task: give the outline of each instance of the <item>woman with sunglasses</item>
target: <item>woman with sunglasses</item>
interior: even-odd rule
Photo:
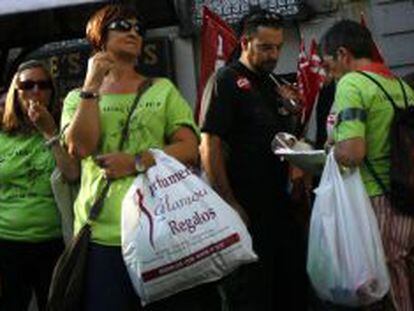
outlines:
[[[45,310],[51,274],[58,257],[63,249],[62,235],[58,211],[54,199],[50,182],[50,176],[56,164],[68,180],[77,180],[79,173],[78,165],[58,143],[58,139],[51,140],[58,132],[58,116],[59,108],[55,90],[51,76],[42,63],[38,61],[29,61],[20,65],[13,78],[6,97],[0,132],[0,269],[1,281],[0,310],[27,310],[33,292],[35,293],[39,310]],[[45,146],[48,140],[51,146]]]
[[[154,79],[152,84],[142,95],[137,106],[133,111],[123,150],[118,150],[122,130],[139,88],[143,86],[147,78],[137,70],[137,60],[141,53],[144,31],[142,20],[132,8],[115,5],[107,5],[90,17],[86,30],[87,38],[96,52],[89,61],[87,73],[82,88],[69,93],[65,100],[63,111],[62,126],[69,124],[66,140],[70,152],[82,159],[82,171],[80,192],[75,203],[75,233],[86,221],[89,210],[102,191],[107,179],[111,179],[111,185],[103,201],[102,209],[97,220],[92,223],[92,241],[89,248],[83,303],[84,310],[140,310],[140,301],[133,288],[122,258],[120,218],[123,198],[138,173],[142,173],[155,163],[148,148],[160,148],[183,163],[196,164],[198,156],[198,130],[195,125],[190,107],[169,79],[161,78]],[[209,307],[214,300],[207,297],[206,292],[201,293],[196,289],[150,305],[144,310],[203,310],[215,310]]]

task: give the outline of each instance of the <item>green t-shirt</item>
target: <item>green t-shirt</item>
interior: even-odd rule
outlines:
[[[172,83],[167,79],[157,79],[151,88],[146,91],[142,96],[135,111],[132,115],[127,138],[124,144],[124,152],[131,154],[136,154],[151,148],[163,148],[170,137],[182,126],[188,126],[198,134],[198,130],[194,122],[192,111],[189,106]],[[131,176],[113,181],[105,199],[103,207],[98,219],[92,225],[92,240],[98,244],[109,245],[120,245],[121,241],[120,221],[122,201],[135,177]],[[101,139],[97,154],[104,154],[118,151],[118,145],[121,138],[121,132],[127,117],[127,113],[132,105],[136,94],[105,94],[101,96],[99,103],[101,113],[100,117],[101,127]],[[82,171],[80,192],[75,203],[75,232],[77,232],[86,221],[88,213],[104,184],[103,170],[97,166],[92,157],[87,157],[81,162]],[[69,93],[65,99],[62,117],[62,126],[70,122],[80,101],[78,89]]]
[[[50,150],[44,146],[44,140],[39,134],[25,135],[21,134],[9,135],[0,130],[0,239],[33,242],[44,241],[61,236],[60,220],[51,187],[50,176],[56,164]]]
[[[356,72],[352,72],[347,74],[338,82],[333,109],[337,116],[337,120],[334,131],[334,140],[338,142],[359,137],[364,138],[367,148],[367,158],[372,164],[376,172],[387,187],[389,186],[390,152],[390,127],[394,114],[391,104],[379,87],[366,77]],[[380,83],[384,87],[394,100],[398,106],[404,107],[404,100],[401,88],[397,80],[393,78],[389,78],[382,75],[367,72]],[[375,196],[384,193],[364,164],[361,167],[361,174],[369,196]],[[408,85],[404,84],[409,103],[414,103],[414,92]]]

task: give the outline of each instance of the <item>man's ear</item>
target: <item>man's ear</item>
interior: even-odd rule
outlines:
[[[248,38],[244,35],[243,35],[240,40],[240,42],[242,50],[243,50],[247,49],[248,43],[249,42]]]
[[[339,47],[336,52],[337,59],[341,58],[340,57],[344,58],[348,56],[349,56],[349,50],[344,47]]]

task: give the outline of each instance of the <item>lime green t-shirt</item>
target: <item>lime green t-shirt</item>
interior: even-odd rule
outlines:
[[[175,86],[167,79],[157,79],[154,83],[142,96],[131,118],[127,139],[124,144],[124,152],[131,154],[136,154],[151,148],[163,148],[170,137],[182,126],[189,126],[198,136],[198,130],[194,122],[192,111]],[[133,181],[135,177],[131,176],[113,181],[105,198],[103,207],[98,219],[92,225],[92,240],[98,244],[109,245],[120,245],[121,241],[120,217],[123,198]],[[99,103],[100,108],[101,138],[97,154],[104,154],[118,151],[118,145],[121,138],[121,131],[126,121],[128,112],[134,100],[136,93],[129,94],[105,94],[101,96]],[[81,185],[78,197],[75,203],[75,232],[77,232],[86,221],[88,213],[95,200],[102,189],[104,184],[103,172],[91,156],[82,160],[81,167],[82,171],[81,180]],[[69,93],[65,99],[62,117],[62,126],[70,122],[80,101],[79,91],[75,90]]]
[[[333,109],[338,118],[334,130],[334,140],[338,142],[359,137],[364,138],[367,148],[367,158],[372,164],[376,172],[387,187],[389,186],[390,154],[390,127],[394,114],[394,112],[391,104],[379,87],[366,77],[356,72],[352,72],[347,74],[338,82]],[[377,74],[366,72],[374,78],[384,87],[394,100],[398,106],[404,107],[404,103],[403,92],[396,78],[390,78]],[[377,183],[364,164],[361,167],[361,175],[369,196],[375,196],[383,193],[382,189]],[[403,84],[410,104],[414,102],[414,92],[407,84]],[[341,121],[341,113],[343,117]]]
[[[50,176],[55,166],[55,162],[52,153],[44,144],[44,139],[38,134],[26,135],[22,134],[10,135],[0,131],[0,239],[33,242],[49,240],[61,236],[60,220],[51,187]]]

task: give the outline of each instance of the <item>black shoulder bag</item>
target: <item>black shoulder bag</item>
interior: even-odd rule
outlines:
[[[66,311],[81,310],[82,296],[84,285],[84,278],[86,267],[88,252],[88,248],[91,236],[91,223],[97,219],[102,209],[104,199],[112,182],[108,179],[103,189],[94,203],[89,213],[87,221],[69,244],[59,259],[55,267],[50,285],[47,310],[52,311]],[[123,128],[118,150],[122,150],[125,141],[127,137],[131,117],[137,106],[140,98],[144,93],[152,84],[152,79],[146,79],[138,90],[132,106],[127,117],[127,120]]]
[[[414,156],[414,107],[410,105],[403,84],[399,78],[398,81],[402,91],[405,107],[398,107],[393,99],[383,86],[375,79],[371,76],[361,71],[357,71],[377,85],[384,94],[393,108],[394,114],[390,129],[390,170],[389,174],[390,182],[389,190],[385,185],[369,160],[365,157],[365,163],[368,170],[391,203],[392,207],[401,213],[413,217],[414,215],[414,168],[413,164]]]

